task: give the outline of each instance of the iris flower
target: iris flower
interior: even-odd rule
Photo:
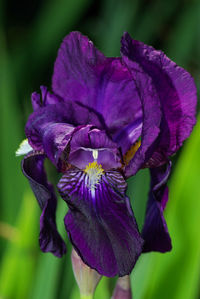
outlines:
[[[195,123],[196,93],[194,82],[189,73],[170,60],[164,53],[133,39],[126,32],[121,38],[121,58],[106,58],[87,37],[78,32],[72,32],[64,38],[55,61],[52,83],[52,93],[41,85],[41,95],[35,92],[32,95],[33,112],[28,119],[25,129],[27,140],[21,146],[18,153],[26,154],[22,162],[23,173],[28,179],[41,209],[39,242],[42,252],[50,252],[60,258],[66,251],[66,246],[57,229],[55,217],[57,201],[53,186],[48,182],[43,161],[48,158],[62,175],[56,187],[69,208],[64,220],[68,236],[74,248],[85,264],[96,270],[101,274],[110,277],[117,275],[122,276],[130,274],[141,252],[157,251],[164,252],[171,250],[171,241],[163,214],[168,198],[167,180],[170,174],[171,164],[169,158],[181,147],[183,142],[190,134]],[[140,233],[130,203],[126,193],[127,185],[126,180],[144,168],[150,168],[151,182],[145,220],[143,228]]]

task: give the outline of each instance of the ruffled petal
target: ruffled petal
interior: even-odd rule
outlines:
[[[55,61],[53,77],[52,78],[52,87],[54,92],[66,100],[71,99],[75,101],[80,101],[80,102],[89,106],[92,106],[94,98],[96,94],[95,89],[97,82],[97,78],[95,70],[99,64],[103,63],[106,59],[104,55],[94,47],[93,43],[85,36],[78,32],[73,32],[65,37],[60,47],[56,61]]]
[[[122,128],[126,127],[136,121],[142,114],[142,108],[140,98],[138,92],[137,87],[134,83],[132,76],[127,68],[123,63],[121,58],[108,58],[101,71],[99,75],[99,80],[97,89],[98,93],[97,95],[95,109],[100,112],[103,116],[106,124],[112,134],[117,134],[117,132],[122,130]]]
[[[126,32],[122,38],[122,47],[121,49],[122,55],[126,57],[125,62],[127,66],[132,68],[132,62],[135,62],[140,65],[142,72],[149,76],[154,87],[156,95],[159,99],[162,112],[162,118],[160,124],[160,132],[154,152],[155,152],[149,164],[150,167],[154,166],[158,166],[166,162],[168,157],[176,152],[180,147],[185,139],[189,136],[196,121],[195,116],[197,98],[196,95],[196,88],[193,79],[189,73],[182,68],[178,66],[172,61],[161,51],[157,51],[153,48],[133,39]],[[144,119],[144,126],[145,124],[145,117]],[[146,111],[150,114],[151,112]]]
[[[128,177],[135,174],[150,158],[155,150],[157,143],[157,139],[159,135],[160,131],[160,126],[162,115],[159,97],[154,85],[152,79],[149,75],[145,73],[138,63],[132,60],[131,61],[133,48],[132,45],[132,40],[127,38],[122,40],[122,46],[121,51],[123,60],[129,69],[131,73],[139,94],[142,105],[143,113],[143,121],[141,135],[141,145],[125,169],[126,176]]]
[[[170,161],[167,166],[165,165],[157,168],[151,169],[151,189],[149,194],[149,198],[147,206],[145,221],[142,233],[142,235],[145,241],[144,244],[143,252],[155,251],[164,252],[172,250],[171,240],[168,231],[166,222],[163,215],[164,210],[168,200],[168,187],[166,186],[168,178],[170,173],[171,167]]]
[[[88,180],[86,174],[76,169],[66,172],[58,183],[58,189],[61,195],[68,205],[70,209],[65,218],[65,224],[70,239],[74,247],[84,262],[90,267],[97,270],[100,274],[111,277],[116,275],[123,276],[130,273],[134,266],[136,261],[142,250],[143,241],[139,234],[136,222],[128,199],[125,194],[126,187],[127,185],[120,173],[116,171],[109,171],[104,174],[94,190],[88,189]]]
[[[100,117],[90,109],[83,107],[76,103],[68,101],[67,103],[61,102],[56,104],[52,104],[39,108],[34,112],[30,116],[27,122],[25,130],[28,140],[30,144],[35,150],[40,151],[44,149],[43,142],[43,138],[45,133],[48,129],[50,125],[53,125],[57,123],[63,123],[74,126],[92,124],[100,128],[104,127],[104,124]],[[65,133],[68,134],[68,129]]]
[[[48,183],[46,175],[44,168],[44,155],[40,154],[36,154],[32,153],[25,157],[22,161],[22,170],[24,174],[29,181],[31,187],[40,206],[42,213],[40,219],[40,235],[39,239],[40,247],[43,252],[49,252],[53,253],[56,257],[62,257],[66,252],[66,246],[63,240],[57,230],[55,217],[56,211],[57,200],[53,188],[53,186]]]
[[[142,112],[141,105],[137,90],[132,79],[131,75],[126,67],[122,62],[120,58],[107,58],[93,46],[93,43],[86,37],[77,32],[73,32],[65,37],[58,52],[58,56],[55,63],[52,83],[53,91],[67,101],[71,100],[79,102],[86,106],[93,108],[103,116],[107,126],[112,133],[115,133],[123,127],[128,125],[132,121],[137,118],[137,114]]]

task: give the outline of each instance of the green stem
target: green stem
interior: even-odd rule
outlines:
[[[93,299],[93,295],[92,294],[88,295],[81,294],[80,299]]]

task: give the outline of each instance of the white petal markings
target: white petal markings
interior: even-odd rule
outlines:
[[[18,156],[25,155],[32,151],[34,149],[29,145],[28,140],[29,139],[24,139],[26,140],[23,140],[19,146],[19,147],[16,152],[15,155]]]

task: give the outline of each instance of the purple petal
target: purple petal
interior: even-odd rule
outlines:
[[[60,123],[71,124],[69,125],[76,126],[81,125],[92,124],[102,129],[103,124],[102,120],[100,120],[99,116],[89,109],[81,106],[77,103],[68,101],[67,103],[62,102],[55,104],[48,105],[40,108],[31,114],[26,125],[25,132],[31,146],[36,150],[43,150],[43,137],[46,131],[51,124]],[[68,129],[66,133],[68,135]]]
[[[53,186],[48,183],[46,175],[44,168],[44,155],[40,154],[35,154],[33,153],[23,159],[22,164],[22,171],[29,181],[31,187],[42,210],[42,213],[40,219],[40,235],[39,239],[40,247],[43,252],[49,252],[53,253],[56,257],[62,257],[66,252],[66,248],[65,244],[57,230],[55,217],[57,201],[53,188]]]
[[[41,107],[41,103],[40,94],[36,92],[33,92],[31,96],[31,100],[33,109],[35,111],[39,108]]]
[[[138,93],[137,88],[128,69],[122,62],[121,58],[108,58],[106,63],[102,69],[101,73],[99,74],[98,93],[96,100],[95,110],[96,109],[103,115],[106,124],[112,134],[116,134],[118,131],[127,126],[143,114],[142,113],[141,102]]]
[[[101,131],[98,129],[90,125],[82,127],[74,133],[72,139],[70,143],[70,148],[69,163],[75,166],[80,169],[84,169],[87,164],[93,162],[94,159],[93,154],[93,150],[96,149],[98,153],[97,162],[101,164],[104,170],[121,167],[121,157],[118,150],[117,146],[107,135],[105,131]]]
[[[57,166],[59,165],[61,155],[65,149],[70,140],[71,137],[75,129],[72,125],[67,124],[63,123],[50,123],[45,129],[42,137],[43,147],[45,153],[50,160]]]
[[[175,153],[180,147],[185,139],[189,136],[196,121],[195,116],[197,98],[196,95],[196,88],[193,80],[189,73],[182,68],[178,66],[172,61],[161,51],[157,51],[153,48],[138,41],[132,39],[126,32],[122,38],[122,47],[121,51],[125,62],[130,69],[134,72],[132,68],[132,62],[139,64],[142,72],[149,76],[152,80],[151,84],[154,86],[155,92],[159,98],[162,114],[162,119],[160,123],[160,133],[155,150],[155,160],[152,156],[151,166],[158,166],[167,161],[167,157]],[[144,115],[145,113],[145,106],[144,108]],[[144,120],[144,126],[145,124],[145,118]]]
[[[77,32],[73,32],[66,36],[58,52],[58,56],[55,63],[53,77],[52,81],[53,91],[67,101],[70,100],[77,101],[89,107],[94,109],[103,115],[107,126],[110,130],[113,133],[125,126],[126,126],[136,118],[138,113],[141,113],[141,105],[137,90],[131,75],[126,67],[122,62],[120,58],[107,58],[94,47],[92,42],[86,37]]]
[[[62,99],[59,97],[49,92],[48,91],[47,87],[45,86],[40,86],[42,98],[42,106],[52,105],[60,103],[62,103]]]
[[[143,242],[139,234],[136,222],[130,207],[129,201],[125,194],[126,187],[127,185],[120,173],[116,171],[110,171],[102,175],[100,182],[93,191],[89,189],[87,175],[83,172],[76,169],[66,172],[58,183],[58,188],[61,195],[67,203],[70,209],[65,218],[65,224],[70,239],[74,247],[84,262],[90,267],[97,270],[100,274],[111,277],[116,275],[123,276],[130,273],[134,266],[137,259],[141,252]]]
[[[138,118],[134,119],[133,122],[132,122],[125,127],[120,130],[119,130],[112,136],[114,141],[121,147],[122,152],[123,156],[139,138],[141,136],[142,132],[143,121],[142,112],[140,117],[138,114]]]
[[[125,172],[127,177],[135,174],[138,170],[140,168],[149,160],[153,153],[155,149],[156,144],[155,142],[159,135],[160,131],[160,125],[162,114],[161,112],[160,101],[156,90],[151,77],[145,73],[138,63],[130,59],[133,50],[132,47],[132,40],[127,38],[128,39],[122,39],[122,47],[121,51],[123,56],[123,60],[129,69],[131,73],[139,94],[142,105],[143,113],[143,122],[141,138],[141,145],[127,167],[126,166]]]
[[[172,247],[170,237],[168,231],[166,222],[163,215],[164,210],[168,200],[168,187],[166,186],[167,180],[169,176],[171,168],[171,162],[167,166],[165,165],[157,168],[151,169],[151,188],[147,208],[145,221],[142,233],[142,235],[145,241],[144,246],[143,252],[156,251],[163,252],[170,251]]]
[[[79,101],[87,105],[92,107],[93,101],[96,94],[95,89],[97,82],[96,72],[94,70],[97,66],[106,60],[103,54],[94,47],[92,42],[85,36],[78,32],[73,32],[68,35],[64,39],[58,52],[58,56],[55,63],[54,68],[54,72],[52,80],[52,87],[54,92],[66,100],[71,99],[75,101]]]
[[[39,93],[35,92],[32,93],[31,98],[33,110],[36,111],[37,109],[48,105],[60,103],[62,101],[59,97],[54,95],[54,94],[49,93],[46,86],[40,86],[42,98]]]

